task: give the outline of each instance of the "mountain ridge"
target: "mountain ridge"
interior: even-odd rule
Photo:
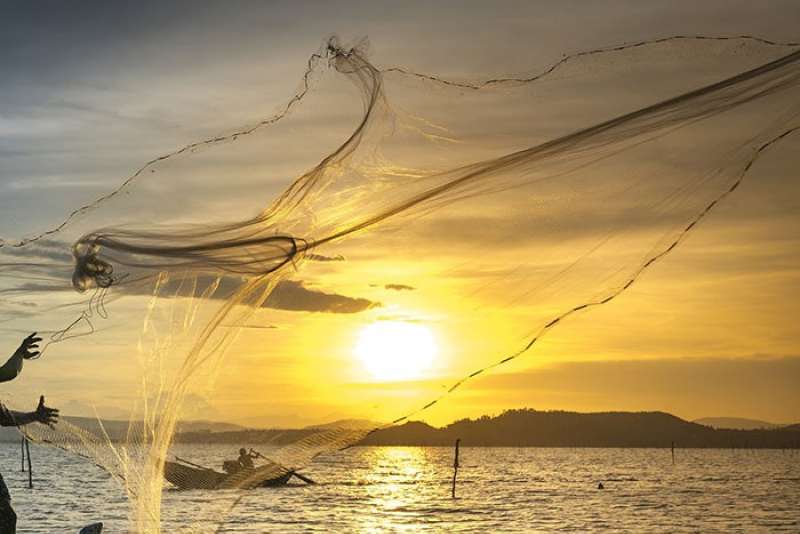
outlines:
[[[765,429],[781,428],[789,425],[769,422],[763,420],[735,417],[706,417],[693,420],[692,422],[719,429],[735,429],[742,430]]]
[[[668,447],[673,446],[699,448],[800,448],[800,425],[792,425],[778,429],[760,430],[742,430],[718,429],[684,420],[664,412],[607,412],[585,413],[562,411],[542,411],[525,409],[506,411],[495,417],[484,416],[477,419],[463,419],[437,429],[419,421],[375,431],[364,440],[364,445],[377,445],[448,446],[459,438],[464,445],[479,446],[598,447]]]
[[[586,413],[563,411],[539,411],[532,409],[506,410],[497,416],[484,415],[476,419],[462,419],[438,428],[421,421],[411,421],[401,425],[377,429],[369,433],[359,444],[366,446],[451,446],[457,438],[466,446],[543,447],[669,447],[702,448],[800,448],[800,423],[768,429],[751,429],[745,430],[718,428],[684,420],[667,412],[625,412],[617,411]],[[326,429],[350,427],[369,429],[365,420],[342,420],[337,422],[300,428],[253,429],[232,424],[203,421],[188,421],[180,423],[174,438],[175,443],[287,445]],[[119,420],[102,420],[65,416],[66,421],[99,435],[106,433],[112,441],[123,441],[128,434],[129,422]],[[15,427],[0,429],[0,441],[19,441],[20,435]]]

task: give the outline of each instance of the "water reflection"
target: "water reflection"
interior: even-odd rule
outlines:
[[[450,499],[453,448],[356,448],[319,457],[305,471],[320,483],[241,492],[164,491],[163,533],[284,533],[469,532],[591,531],[601,529],[633,532],[662,530],[676,532],[779,531],[800,532],[796,506],[800,499],[800,464],[797,453],[780,451],[680,450],[673,466],[668,449],[531,449],[462,447],[457,500]],[[108,532],[128,532],[126,500],[123,490],[101,470],[53,448],[33,447],[34,490],[27,489],[27,473],[19,472],[18,442],[0,448],[0,463],[20,517],[18,533],[76,532],[80,526],[99,520],[106,522]],[[231,454],[231,446],[181,446],[172,452],[212,466]],[[599,480],[605,482],[605,491],[596,490]]]
[[[367,464],[366,482],[367,496],[365,506],[369,508],[369,520],[362,524],[359,532],[370,533],[379,532],[413,530],[416,523],[413,510],[415,504],[419,501],[420,493],[426,493],[426,481],[433,469],[429,451],[418,447],[397,447],[389,448],[383,447],[369,450],[366,456]]]

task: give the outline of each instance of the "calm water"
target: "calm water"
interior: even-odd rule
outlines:
[[[164,491],[164,532],[214,532],[218,517],[228,516],[220,532],[512,532],[602,529],[636,531],[779,531],[800,532],[800,452],[782,451],[676,450],[677,464],[672,466],[669,450],[639,449],[613,449],[463,448],[457,500],[450,499],[452,450],[441,448],[389,448],[358,448],[319,459],[305,471],[320,484],[243,492]],[[117,484],[95,466],[52,449],[33,446],[34,490],[27,489],[27,474],[20,472],[19,445],[0,444],[0,466],[12,493],[19,519],[19,532],[53,533],[76,532],[79,526],[102,519],[109,532],[127,532],[126,499]],[[236,456],[236,447],[190,446],[176,448],[178,455],[215,466],[226,454]],[[596,490],[598,481],[604,481],[606,490]]]

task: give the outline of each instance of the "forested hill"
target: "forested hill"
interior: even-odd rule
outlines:
[[[463,446],[609,447],[669,447],[673,441],[677,447],[718,448],[800,448],[800,423],[773,429],[742,430],[718,429],[686,421],[664,412],[618,412],[584,413],[538,410],[508,410],[499,416],[460,420],[442,428],[436,428],[421,422],[413,422],[373,432],[360,445],[452,446],[456,438],[461,439]],[[361,421],[340,421],[327,425],[295,429],[248,429],[225,423],[203,422],[181,422],[175,442],[231,444],[236,447],[246,444],[286,445],[312,435],[322,429],[343,425],[364,428],[380,423]],[[128,433],[128,423],[124,421],[103,420],[103,429],[113,442],[123,440]],[[64,417],[71,423],[99,435],[103,435],[96,419],[72,417]],[[19,442],[20,436],[15,428],[1,428],[0,441]]]
[[[741,430],[717,429],[684,420],[664,412],[620,412],[582,413],[558,411],[512,410],[495,417],[485,416],[475,420],[467,419],[458,421],[442,428],[435,428],[418,421],[374,432],[365,439],[365,445],[452,445],[458,437],[464,446],[530,446],[553,447],[669,447],[673,441],[677,447],[720,448],[800,448],[800,424],[773,430]]]

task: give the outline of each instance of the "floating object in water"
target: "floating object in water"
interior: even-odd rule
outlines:
[[[103,529],[103,525],[103,522],[93,523],[82,528],[79,532],[79,534],[101,534]]]
[[[602,490],[604,489],[604,486],[602,482],[601,481],[598,485],[597,489]]]
[[[176,462],[165,461],[164,476],[166,480],[182,490],[195,489],[222,489],[268,487],[284,486],[294,476],[310,484],[315,483],[311,479],[273,462],[253,469],[242,469],[233,473],[223,473],[178,458]]]

